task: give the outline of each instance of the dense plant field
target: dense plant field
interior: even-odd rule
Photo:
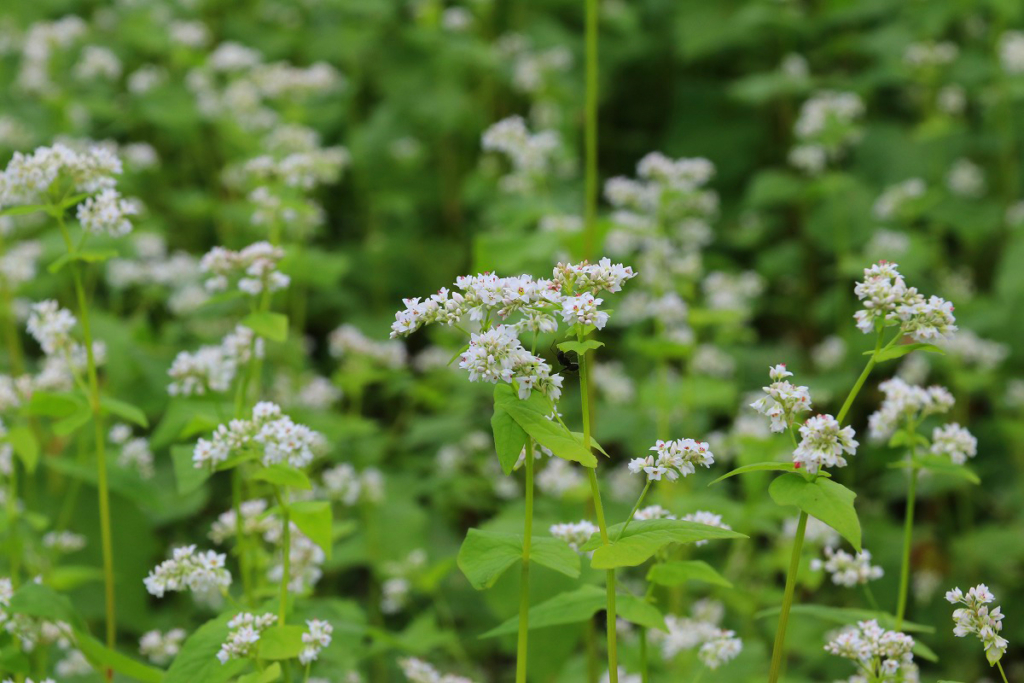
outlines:
[[[114,0],[12,0],[0,15],[0,681],[551,683],[1024,681],[1024,361],[1018,340],[1024,336],[1024,5],[1008,0],[949,2],[870,0]]]

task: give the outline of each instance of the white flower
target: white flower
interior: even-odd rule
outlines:
[[[166,560],[153,569],[144,580],[147,591],[157,597],[163,597],[166,592],[172,592],[189,590],[198,593],[218,592],[227,588],[231,583],[231,574],[225,567],[226,556],[212,551],[196,552],[196,545],[190,545],[175,549],[171,559]]]
[[[967,159],[961,158],[952,165],[946,176],[946,183],[949,190],[956,195],[967,198],[977,198],[983,195],[986,189],[986,183],[984,173],[981,167]]]
[[[48,202],[47,193],[56,182],[62,189],[69,189],[82,193],[90,193],[114,187],[115,181],[114,177],[122,172],[122,162],[107,149],[97,146],[82,152],[77,152],[64,145],[56,144],[51,147],[38,147],[30,156],[16,151],[6,168],[0,175],[0,208],[11,205],[44,204]]]
[[[720,628],[719,624],[724,616],[724,609],[720,603],[707,600],[698,600],[693,606],[690,618],[683,618],[670,614],[664,617],[669,633],[651,630],[649,636],[653,642],[660,642],[662,656],[667,660],[672,660],[679,652],[699,648],[698,657],[703,664],[712,670],[735,658],[742,651],[742,641],[736,637],[734,632]]]
[[[502,188],[508,191],[524,192],[533,187],[551,173],[555,154],[561,145],[557,132],[549,130],[531,134],[524,121],[520,116],[513,116],[495,123],[482,134],[482,148],[486,151],[500,152],[507,157],[514,171],[502,179]]]
[[[871,565],[871,553],[865,549],[854,556],[842,550],[836,550],[826,546],[824,550],[826,560],[816,558],[812,560],[811,565],[812,570],[819,571],[823,569],[830,574],[833,582],[838,585],[849,587],[854,587],[882,577],[884,573],[881,567]]]
[[[905,425],[908,421],[917,422],[930,415],[948,412],[953,407],[955,400],[948,390],[940,386],[923,387],[911,385],[898,377],[894,377],[879,384],[879,389],[884,393],[884,399],[879,409],[869,416],[869,437],[877,441],[888,439],[898,428]]]
[[[742,650],[742,640],[735,636],[735,631],[720,629],[708,638],[700,648],[698,652],[698,657],[708,668],[713,670],[737,657]]]
[[[795,386],[785,379],[793,374],[786,370],[785,364],[779,364],[770,368],[769,375],[773,381],[771,385],[762,388],[766,395],[749,405],[770,420],[770,428],[772,432],[783,432],[794,424],[796,416],[802,412],[809,411],[811,407],[811,400],[808,387],[804,386]]]
[[[56,300],[45,300],[32,305],[27,325],[28,332],[36,339],[45,354],[50,355],[69,350],[74,343],[70,335],[70,331],[77,323],[75,316],[68,310],[60,307]]]
[[[607,323],[609,316],[606,312],[599,311],[598,307],[604,301],[600,298],[595,298],[589,291],[577,296],[562,299],[562,313],[563,321],[571,325],[582,325],[587,326],[592,325],[598,329],[603,329]]]
[[[404,675],[409,683],[475,683],[471,679],[453,674],[441,674],[435,668],[425,661],[415,658],[405,658],[398,661]]]
[[[139,653],[153,663],[161,666],[170,662],[178,653],[187,635],[186,631],[180,628],[176,628],[163,633],[157,630],[148,631],[141,638],[139,644]]]
[[[659,440],[650,450],[655,451],[658,455],[632,459],[628,465],[629,471],[635,474],[645,471],[650,481],[661,480],[663,476],[672,481],[678,479],[680,475],[684,477],[695,472],[695,464],[709,468],[714,462],[714,457],[707,442],[699,442],[689,438],[670,441]]]
[[[267,514],[267,501],[260,499],[255,499],[242,502],[239,507],[242,518],[241,525],[242,534],[247,536],[256,535],[262,535],[273,529],[279,529],[281,523],[278,518]],[[235,536],[238,530],[238,520],[234,509],[230,509],[220,515],[212,524],[208,536],[216,545],[221,545]]]
[[[971,588],[965,596],[958,587],[947,592],[945,598],[952,604],[962,604],[966,607],[956,609],[953,614],[955,624],[954,635],[958,637],[974,634],[983,642],[987,660],[992,667],[1001,659],[1008,646],[1008,641],[998,635],[1002,628],[1003,615],[999,606],[990,609],[987,605],[996,599],[984,583]]]
[[[807,420],[800,428],[801,440],[793,455],[793,461],[799,466],[805,466],[809,473],[815,474],[823,467],[843,467],[848,464],[842,454],[854,455],[859,444],[854,438],[855,433],[851,426],[841,427],[838,422],[832,415],[817,415]]]
[[[472,334],[468,349],[460,357],[459,367],[468,371],[470,382],[481,381],[495,383],[502,381],[509,383],[517,382],[519,386],[519,398],[524,399],[529,397],[533,389],[537,389],[553,401],[557,401],[561,394],[562,378],[559,374],[552,375],[550,366],[542,359],[526,351],[511,327],[500,325],[485,332]]]
[[[634,517],[637,521],[656,519],[676,519],[676,517],[659,505],[651,505],[640,509],[635,513]]]
[[[921,69],[931,69],[947,65],[953,62],[958,55],[959,49],[957,45],[949,41],[931,42],[913,43],[907,46],[904,52],[903,62],[911,67]]]
[[[850,659],[857,663],[861,670],[873,680],[882,683],[899,683],[910,680],[916,680],[917,668],[913,661],[912,649],[914,645],[914,639],[902,633],[882,629],[875,620],[859,622],[856,627],[848,627],[825,646],[825,650],[831,654]]]
[[[911,178],[886,188],[876,201],[873,207],[873,214],[880,220],[887,220],[899,217],[906,204],[923,196],[927,190],[927,186],[924,180],[920,178]]]
[[[1000,60],[1003,70],[1009,74],[1018,74],[1024,72],[1024,33],[1018,31],[1013,30],[1006,31],[1000,36],[998,48]]]
[[[564,541],[576,552],[580,552],[580,547],[586,543],[594,533],[598,532],[598,527],[586,520],[583,520],[575,523],[564,523],[552,525],[549,530],[552,536],[560,539]]]
[[[238,289],[252,296],[256,296],[264,292],[275,292],[286,288],[290,283],[290,277],[277,270],[279,262],[284,256],[284,250],[265,241],[252,244],[237,252],[221,247],[215,247],[204,255],[200,262],[200,270],[208,275],[206,286],[209,291],[217,292],[227,290],[230,281],[235,280]]]
[[[400,341],[380,342],[369,338],[353,325],[343,324],[330,333],[328,341],[330,353],[332,357],[340,359],[356,356],[361,361],[365,358],[390,368],[397,369],[403,367],[407,360],[407,352],[404,345]]]
[[[331,644],[333,628],[330,623],[316,619],[306,621],[308,630],[302,636],[302,641],[305,646],[298,658],[300,662],[304,665],[316,660],[321,650]]]
[[[957,423],[951,423],[933,429],[931,451],[935,455],[948,455],[954,464],[964,464],[968,458],[974,458],[977,453],[977,440],[967,429],[962,427]]]
[[[922,298],[897,307],[897,314],[902,323],[902,330],[918,342],[932,342],[950,337],[957,329],[953,312],[953,304],[937,296],[932,296],[926,301]]]
[[[275,614],[267,613],[260,615],[249,613],[239,613],[228,622],[229,634],[216,656],[222,665],[233,659],[254,658],[256,655],[258,644],[262,631],[276,622],[278,618]]]
[[[127,217],[139,214],[139,206],[136,202],[123,198],[115,189],[107,188],[96,195],[88,198],[77,207],[77,217],[83,229],[93,234],[105,234],[115,237],[121,237],[131,232],[133,226]]]
[[[722,521],[722,516],[708,511],[698,511],[686,515],[681,519],[684,521],[693,522],[730,531],[732,527]],[[701,540],[694,543],[699,547],[707,544],[708,540]]]
[[[59,553],[72,553],[82,549],[86,546],[86,538],[82,535],[67,531],[52,531],[43,536],[43,546],[55,550]]]

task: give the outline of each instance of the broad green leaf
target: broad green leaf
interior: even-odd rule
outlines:
[[[520,400],[513,389],[507,385],[497,385],[495,392],[495,404],[504,410],[532,437],[540,444],[549,449],[557,456],[593,468],[597,466],[596,457],[562,425],[547,418],[548,413],[546,406],[541,407],[543,400],[539,392],[533,392],[530,399],[526,401]]]
[[[51,571],[45,583],[58,591],[64,591],[71,590],[88,583],[96,583],[103,580],[104,574],[101,568],[86,566],[67,565],[56,567]]]
[[[601,453],[607,457],[610,457],[606,450],[591,436],[590,439],[590,443],[591,447]],[[582,432],[571,432],[578,440],[581,444],[584,443],[584,436]]]
[[[137,407],[126,402],[110,397],[101,397],[100,403],[105,412],[111,413],[145,428],[149,427],[148,419],[143,411]]]
[[[503,472],[506,476],[511,473],[523,450],[526,446],[529,438],[527,434],[512,417],[498,402],[498,388],[503,385],[495,385],[495,403],[491,423],[497,455]]]
[[[302,636],[305,630],[303,626],[293,625],[278,625],[264,630],[261,634],[259,641],[259,658],[267,660],[285,660],[295,658],[306,647],[302,641]]]
[[[764,462],[743,466],[733,470],[721,476],[709,483],[710,486],[730,477],[746,473],[760,471],[769,471],[798,472],[793,462]],[[820,472],[820,476],[829,477],[832,476],[826,472]]]
[[[603,546],[601,539],[596,535],[582,547],[583,551],[594,550],[590,565],[596,569],[610,569],[620,567],[638,566],[650,558],[664,546],[675,543],[683,544],[704,540],[746,538],[744,534],[698,523],[679,520],[658,519],[652,520],[633,521],[619,537],[619,532],[623,528],[622,524],[611,527],[608,531],[609,537],[617,540]]]
[[[898,345],[881,350],[875,357],[875,361],[879,363],[899,358],[916,350],[918,350],[945,355],[945,351],[939,347],[932,344],[924,343],[913,343]],[[874,351],[867,351],[864,355],[872,355]]]
[[[523,536],[516,534],[488,531],[473,528],[469,530],[457,556],[457,565],[475,589],[480,590],[491,587],[506,570],[523,559]],[[574,578],[578,577],[580,572],[579,556],[564,542],[550,537],[533,537],[531,544],[531,561]]]
[[[40,416],[54,418],[65,418],[77,412],[86,403],[78,396],[73,394],[38,391],[33,393],[25,409],[25,414],[33,416]]]
[[[854,505],[855,493],[838,483],[822,478],[810,481],[798,474],[788,474],[776,478],[769,487],[769,494],[776,503],[783,506],[794,506],[832,527],[851,543],[858,553],[861,549],[861,528]]]
[[[939,657],[933,650],[923,643],[915,639],[913,650],[915,656],[930,662],[934,663],[939,661]]]
[[[184,445],[171,447],[171,453],[178,494],[185,495],[191,493],[203,485],[212,474],[211,470],[206,467],[196,468],[193,461],[193,447]]]
[[[648,581],[659,585],[673,587],[682,585],[688,581],[700,581],[729,588],[733,585],[707,563],[700,560],[653,564],[647,575]]]
[[[53,432],[59,436],[65,436],[70,435],[90,422],[93,417],[93,412],[89,406],[83,405],[78,411],[69,416],[58,421],[53,424]]]
[[[211,432],[219,426],[220,422],[217,418],[211,416],[195,414],[191,416],[181,429],[178,435],[178,439],[190,439],[198,435]]]
[[[269,312],[258,312],[249,314],[240,322],[255,332],[260,336],[275,342],[283,342],[287,340],[288,332],[288,318],[284,314]]]
[[[52,588],[45,585],[30,582],[22,585],[15,592],[6,611],[15,614],[20,614],[52,620],[64,621],[77,628],[83,626],[82,620],[67,597],[58,593]]]
[[[595,340],[587,340],[583,342],[575,341],[568,341],[557,344],[557,348],[565,352],[574,352],[581,356],[588,351],[602,347],[605,343]]]
[[[854,624],[860,621],[876,620],[881,627],[892,630],[896,628],[896,620],[894,616],[885,612],[853,608],[846,608],[809,604],[799,604],[791,606],[791,615],[811,617],[838,624]],[[901,626],[901,630],[908,633],[935,633],[934,626],[924,625],[904,620]],[[759,619],[775,616],[780,613],[781,608],[777,606],[758,612],[754,617]]]
[[[312,486],[308,476],[299,469],[283,464],[276,464],[256,470],[249,478],[253,480],[265,481],[277,485],[306,490],[311,490]]]
[[[116,250],[104,250],[100,251],[82,251],[71,253],[66,253],[55,260],[48,266],[48,272],[54,274],[58,272],[63,268],[70,263],[78,261],[90,263],[102,262],[119,255]]]
[[[662,613],[656,606],[638,597],[623,593],[617,593],[616,602],[617,616],[630,622],[649,629],[657,629],[667,632],[668,630]]]
[[[282,674],[282,670],[279,663],[275,662],[263,670],[244,675],[237,679],[237,683],[272,683],[280,678]]]
[[[301,501],[289,504],[291,519],[302,532],[323,550],[328,560],[331,558],[333,542],[332,533],[332,511],[330,503],[326,501]]]
[[[39,211],[45,210],[46,207],[42,205],[23,205],[21,206],[13,206],[0,210],[0,217],[7,216],[17,216],[30,214]]]
[[[142,683],[162,683],[164,679],[164,671],[142,663],[108,648],[93,637],[80,630],[75,629],[75,642],[77,647],[94,666],[99,670],[109,669]]]
[[[229,633],[227,624],[234,614],[225,614],[207,622],[186,639],[167,672],[163,683],[224,683],[244,670],[249,664],[244,660],[231,660],[223,664],[215,657]]]
[[[914,467],[927,470],[939,474],[963,479],[977,485],[981,483],[981,479],[975,472],[965,465],[961,465],[954,463],[946,457],[938,456],[924,456],[912,461],[902,460],[889,464],[889,468],[909,468]]]
[[[34,472],[38,463],[40,451],[40,447],[34,433],[31,428],[25,425],[18,425],[10,429],[7,434],[6,439],[9,444],[25,465],[26,470],[30,473]]]

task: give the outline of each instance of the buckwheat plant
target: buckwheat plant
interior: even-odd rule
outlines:
[[[945,596],[946,600],[952,604],[959,604],[964,606],[954,610],[953,617],[955,623],[954,634],[957,638],[973,634],[983,643],[986,657],[990,665],[998,667],[1004,683],[1007,683],[1007,677],[1000,662],[1008,646],[1008,641],[997,634],[1004,628],[1002,622],[1004,617],[999,606],[991,608],[987,606],[994,601],[995,597],[984,583],[968,590],[966,596],[958,587],[948,591]]]
[[[858,675],[850,678],[849,683],[864,680],[880,683],[912,683],[919,680],[917,666],[913,660],[912,650],[914,646],[913,638],[897,631],[888,631],[879,626],[876,620],[861,621],[854,627],[847,627],[825,646],[825,650],[831,654],[852,660],[858,668]]]

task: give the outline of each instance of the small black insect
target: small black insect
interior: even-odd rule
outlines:
[[[579,366],[577,354],[574,352],[567,352],[555,347],[556,357],[563,370],[568,373],[574,373],[579,371]],[[553,341],[552,345],[554,348],[555,344]]]

